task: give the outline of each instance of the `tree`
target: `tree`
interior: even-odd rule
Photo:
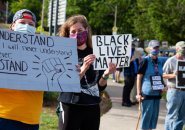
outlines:
[[[182,40],[185,38],[184,34],[185,32],[185,25],[183,24],[185,21],[185,16],[184,18],[185,13],[185,9],[183,8],[185,5],[185,1],[183,0],[173,1],[175,0],[149,0],[151,1],[145,0],[137,0],[137,5],[134,10],[134,12],[138,11],[135,15],[134,28],[133,32],[135,32],[142,39],[149,39],[149,40],[153,39],[157,39],[161,41],[165,40],[169,41],[170,44],[175,44],[177,41]]]
[[[32,11],[36,16],[37,17],[37,21],[39,21],[41,18],[42,4],[42,0],[31,0],[31,3],[30,0],[15,0],[17,1],[12,1],[10,5],[11,11],[12,13],[16,13],[15,12],[21,9],[28,9]]]
[[[132,33],[132,24],[130,24],[132,15],[131,10],[132,7],[134,3],[134,0],[103,0],[101,1],[95,1],[91,4],[92,10],[93,8],[92,12],[89,13],[90,21],[89,21],[92,27],[93,26],[98,34],[112,34],[112,27],[114,26],[115,14],[115,6],[117,6],[117,21],[116,25],[118,28],[118,33],[122,34],[125,33]]]

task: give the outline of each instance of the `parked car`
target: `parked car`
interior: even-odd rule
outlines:
[[[174,56],[176,54],[176,50],[174,49],[170,49],[166,50],[160,50],[160,56],[169,57]]]

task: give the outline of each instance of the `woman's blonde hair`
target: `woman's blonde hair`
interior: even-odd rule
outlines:
[[[64,37],[69,37],[69,35],[70,27],[75,24],[79,22],[80,23],[82,24],[85,29],[87,29],[88,32],[87,43],[86,43],[88,47],[92,48],[92,34],[90,26],[88,23],[88,22],[85,16],[83,15],[74,15],[70,17],[65,21],[65,22],[59,29],[58,35]]]

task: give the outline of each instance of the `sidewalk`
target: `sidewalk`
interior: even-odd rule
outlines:
[[[135,105],[131,107],[122,107],[121,104],[122,98],[123,84],[113,83],[112,80],[108,80],[108,86],[106,89],[108,92],[111,98],[113,105],[110,111],[105,114],[101,117],[100,128],[100,130],[136,130],[136,126],[138,118],[138,105]],[[154,130],[164,130],[164,123],[166,112],[166,107],[165,109],[166,102],[163,100],[161,100],[161,105],[158,122],[157,127],[158,128]],[[138,130],[140,130],[139,128]]]

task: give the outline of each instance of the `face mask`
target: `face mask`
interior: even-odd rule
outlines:
[[[153,49],[152,49],[150,53],[151,54],[154,56],[157,56],[159,52],[159,50]]]
[[[70,36],[68,37],[72,38],[76,38],[77,40],[77,46],[80,46],[86,43],[87,39],[87,35],[88,35],[87,31],[85,31],[75,34],[70,34]]]
[[[178,50],[178,54],[181,56],[184,56],[185,54],[184,50]]]
[[[29,33],[34,34],[36,32],[36,28],[32,26],[31,25],[18,23],[17,26],[16,26],[14,31],[22,32],[25,33]]]

